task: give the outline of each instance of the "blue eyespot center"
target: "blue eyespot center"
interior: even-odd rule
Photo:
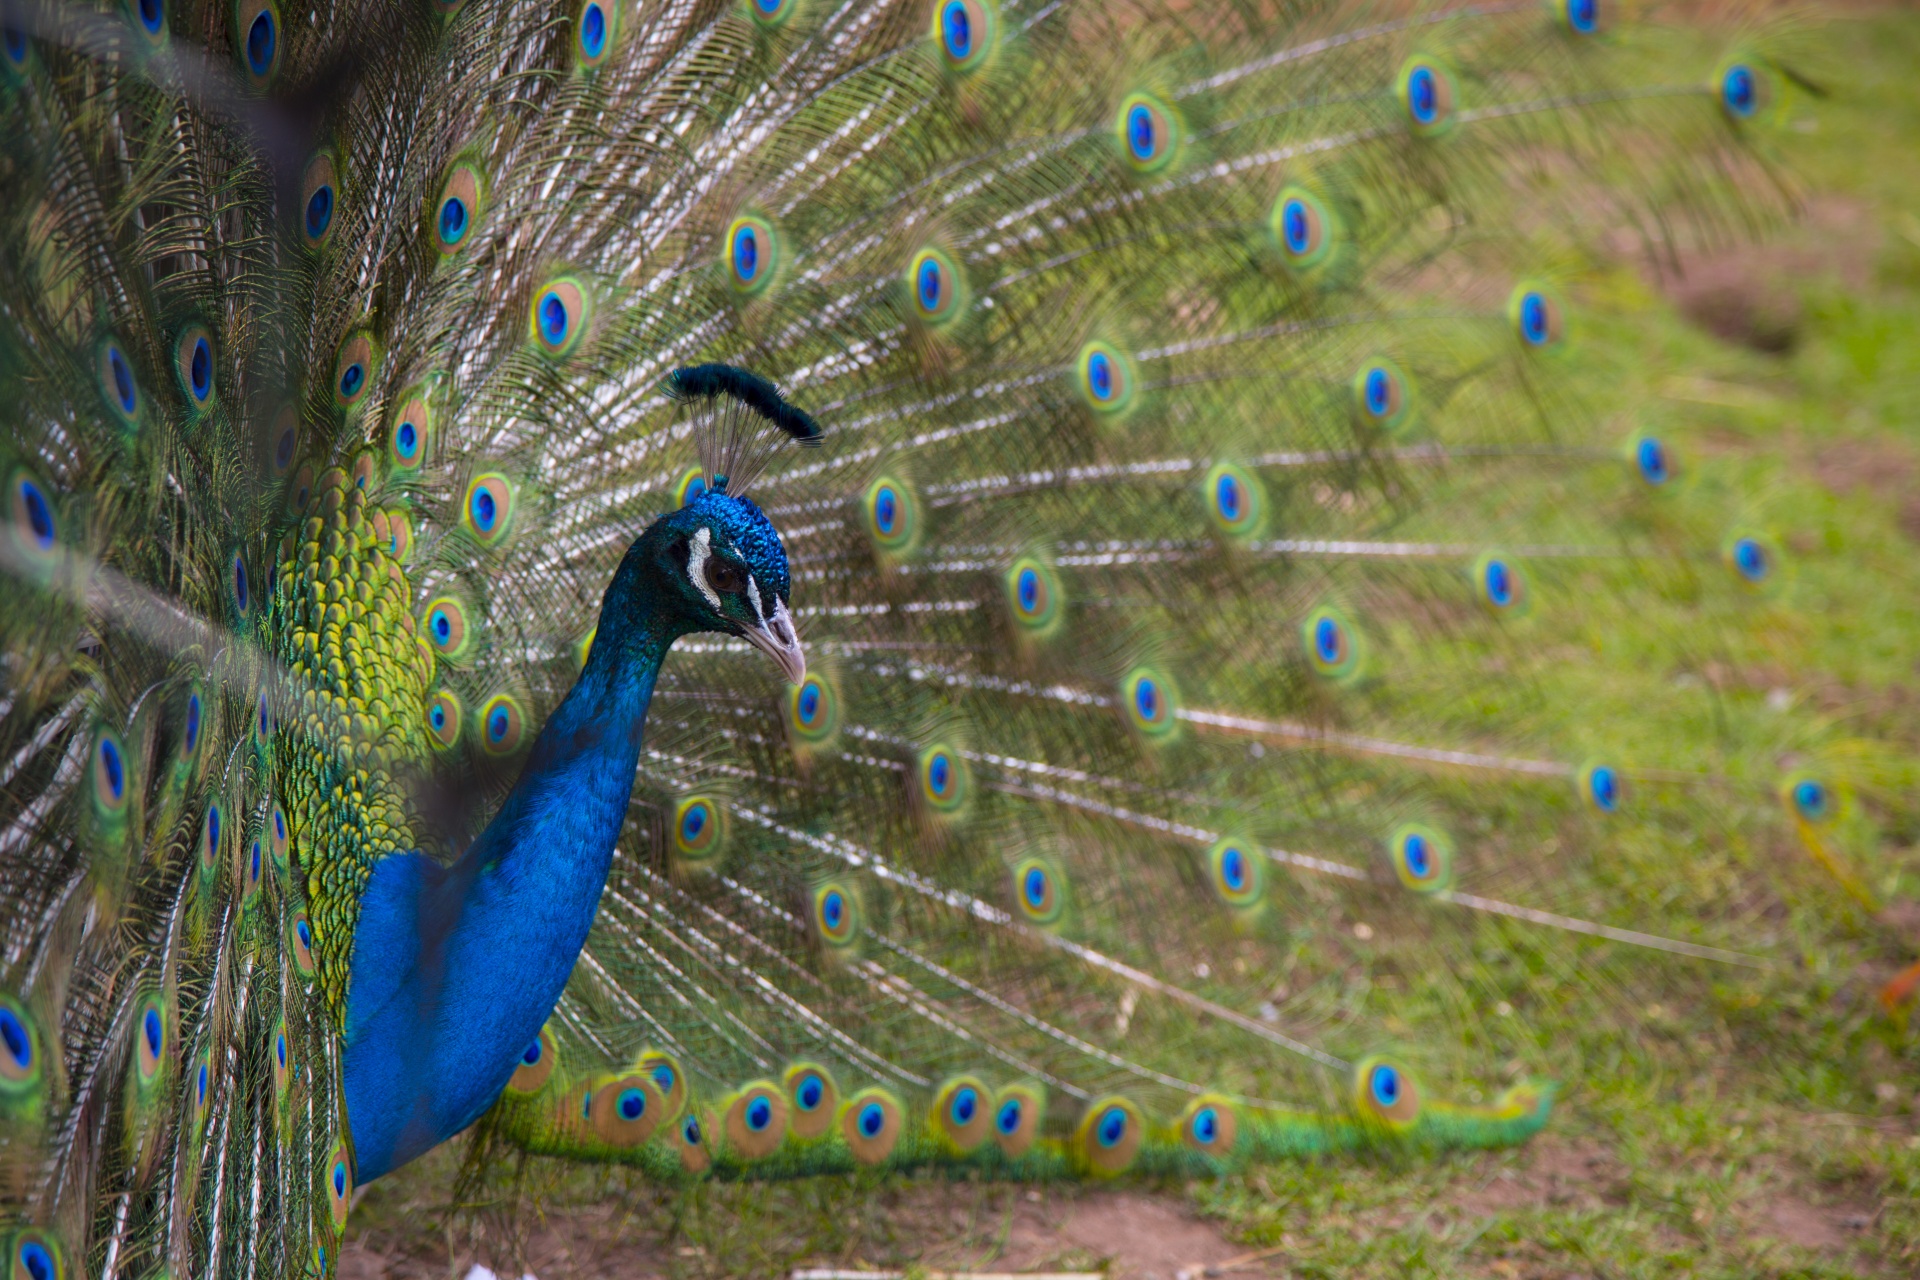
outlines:
[[[542,1042],[537,1038],[530,1043],[521,1056],[521,1062],[525,1065],[530,1066],[537,1065],[543,1054]]]
[[[751,282],[757,273],[759,261],[759,250],[757,233],[751,226],[739,228],[734,241],[734,264],[737,275],[744,282]]]
[[[250,855],[250,875],[252,880],[257,881],[261,871],[261,850],[259,840],[251,842]]]
[[[246,55],[250,71],[257,77],[264,76],[271,70],[275,55],[276,41],[275,25],[270,11],[264,9],[255,16],[249,28],[246,41]]]
[[[1438,87],[1434,71],[1428,66],[1418,66],[1413,69],[1407,80],[1408,109],[1415,122],[1424,125],[1432,124],[1438,117],[1440,108]]]
[[[746,1108],[745,1117],[749,1129],[758,1132],[765,1130],[771,1122],[773,1114],[771,1103],[765,1096],[756,1096]]]
[[[1599,23],[1599,0],[1567,0],[1567,18],[1570,28],[1579,34],[1590,34],[1597,30]]]
[[[605,49],[607,30],[606,14],[599,3],[589,3],[582,14],[580,37],[582,52],[590,59],[598,58]]]
[[[1315,651],[1321,662],[1331,665],[1340,661],[1343,655],[1344,646],[1340,626],[1336,621],[1330,618],[1322,618],[1316,624],[1314,630]]]
[[[1537,292],[1529,292],[1523,296],[1520,305],[1520,326],[1523,339],[1529,344],[1536,346],[1544,345],[1551,335],[1549,309],[1545,298]]]
[[[893,488],[883,486],[876,495],[874,508],[876,525],[882,534],[890,534],[894,531],[898,515],[898,500]]]
[[[1017,598],[1022,612],[1033,613],[1038,609],[1039,581],[1038,575],[1032,568],[1022,569],[1017,578]]]
[[[109,738],[100,743],[99,756],[105,775],[111,798],[117,800],[123,795],[125,781],[123,761],[118,745]]]
[[[326,231],[332,218],[334,199],[332,186],[322,184],[311,193],[305,207],[305,230],[309,239],[319,239]]]
[[[1385,417],[1390,410],[1392,386],[1391,377],[1385,369],[1377,367],[1368,370],[1364,384],[1365,403],[1368,413],[1375,417]]]
[[[298,942],[303,949],[310,949],[312,944],[310,925],[304,918],[296,923],[295,931]]]
[[[396,432],[395,439],[397,451],[405,459],[410,459],[416,454],[419,443],[419,433],[414,423],[410,421],[402,421]]]
[[[165,18],[164,7],[160,0],[139,0],[138,14],[144,28],[151,34],[157,34],[161,31]]]
[[[489,717],[488,724],[488,731],[490,739],[497,743],[505,738],[510,727],[510,717],[505,708],[496,708]]]
[[[491,492],[484,487],[476,488],[472,502],[472,515],[475,525],[484,533],[493,527],[497,514],[496,502]]]
[[[950,1114],[955,1124],[963,1126],[971,1122],[978,1112],[979,1098],[977,1091],[970,1087],[963,1087],[955,1092],[951,1103]]]
[[[194,693],[189,697],[186,717],[185,748],[190,753],[196,749],[201,720],[201,705],[199,695]]]
[[[189,383],[192,394],[196,400],[203,401],[210,395],[212,387],[211,348],[207,338],[201,337],[194,340],[189,360]]]
[[[670,1094],[674,1088],[675,1078],[672,1068],[664,1063],[659,1063],[654,1066],[651,1073],[656,1084],[664,1094]],[[696,1128],[693,1140],[698,1141],[698,1134]]]
[[[346,1168],[343,1161],[334,1163],[332,1174],[333,1190],[336,1197],[346,1195]]]
[[[1221,518],[1229,522],[1237,522],[1242,516],[1242,505],[1240,487],[1235,478],[1229,474],[1222,474],[1216,483],[1216,504]]]
[[[1593,769],[1590,775],[1589,785],[1590,793],[1595,804],[1604,811],[1610,812],[1616,809],[1619,803],[1620,793],[1618,778],[1613,768],[1602,766]]]
[[[44,1246],[35,1241],[29,1240],[21,1244],[18,1253],[18,1261],[32,1280],[55,1280],[56,1271],[51,1254]]]
[[[1286,201],[1283,207],[1282,218],[1284,242],[1289,253],[1298,256],[1306,253],[1312,248],[1312,228],[1308,211],[1303,201],[1296,197]]]
[[[149,1007],[145,1012],[142,1021],[142,1028],[149,1057],[158,1057],[162,1050],[163,1034],[163,1025],[160,1013],[157,1009]]]
[[[1112,1148],[1125,1136],[1127,1126],[1127,1115],[1120,1107],[1113,1107],[1105,1111],[1097,1123],[1095,1131],[1098,1142],[1104,1147]]]
[[[449,196],[443,203],[439,212],[438,232],[443,244],[452,245],[459,243],[466,233],[468,222],[468,214],[465,202],[457,197]]]
[[[1391,1066],[1377,1064],[1370,1073],[1369,1086],[1374,1101],[1383,1108],[1391,1108],[1398,1103],[1402,1095],[1402,1087],[1399,1072]]]
[[[1770,568],[1766,551],[1755,539],[1743,538],[1735,542],[1734,559],[1738,572],[1750,581],[1760,581],[1766,577]]]
[[[878,1136],[885,1126],[886,1117],[884,1108],[877,1102],[869,1102],[860,1111],[857,1123],[859,1129],[863,1136],[870,1139]]]
[[[1130,151],[1136,160],[1145,161],[1153,159],[1158,149],[1154,117],[1149,107],[1141,103],[1136,103],[1128,109],[1126,117],[1126,135]]]
[[[22,480],[18,488],[35,544],[43,551],[50,550],[54,542],[55,527],[50,507],[41,489],[30,480]]]
[[[1011,1135],[1017,1132],[1021,1126],[1023,1109],[1019,1100],[1008,1100],[1001,1105],[996,1116],[996,1126],[1002,1135]]]
[[[543,296],[539,305],[539,322],[542,338],[549,346],[558,346],[564,343],[568,333],[569,323],[565,303],[556,291],[550,291]]]
[[[951,0],[942,10],[942,32],[948,56],[956,61],[965,60],[973,52],[973,37],[971,20],[963,0]]]
[[[1246,887],[1248,868],[1244,853],[1238,847],[1228,847],[1221,855],[1221,873],[1223,881],[1230,890],[1238,892]]]
[[[430,625],[436,638],[444,643],[450,639],[452,628],[450,618],[444,610],[435,610],[430,620]]]
[[[1194,1116],[1192,1124],[1192,1132],[1196,1140],[1204,1145],[1210,1145],[1217,1139],[1219,1128],[1217,1115],[1212,1107],[1200,1109]]]
[[[1159,714],[1160,704],[1159,693],[1155,682],[1149,678],[1141,678],[1135,685],[1135,707],[1142,719],[1150,721],[1155,720]]]
[[[689,1117],[683,1126],[682,1132],[684,1141],[691,1146],[698,1146],[702,1140],[702,1134],[700,1124],[696,1118]]]
[[[1514,584],[1511,572],[1504,562],[1496,559],[1488,562],[1485,569],[1485,583],[1487,595],[1490,602],[1497,606],[1505,606],[1511,603],[1514,597]]]
[[[620,1093],[616,1104],[618,1112],[622,1119],[629,1122],[637,1121],[644,1115],[646,1108],[646,1099],[643,1089],[631,1088]]]
[[[707,826],[707,814],[704,806],[697,805],[688,809],[682,821],[682,837],[688,843],[696,842]]]
[[[1636,450],[1636,461],[1642,478],[1651,485],[1659,485],[1665,483],[1670,473],[1669,464],[1664,446],[1656,439],[1648,438],[1640,441]]]
[[[343,372],[339,387],[342,398],[351,399],[358,395],[365,382],[365,368],[360,363],[356,362],[349,365]]]
[[[1023,878],[1023,894],[1029,906],[1037,910],[1045,908],[1048,896],[1048,878],[1044,869],[1037,867],[1028,868]]]
[[[233,568],[233,586],[235,603],[241,612],[245,612],[249,605],[249,585],[247,572],[243,561],[236,558]]]
[[[944,753],[938,753],[932,759],[929,766],[929,783],[935,794],[944,794],[948,789],[952,773],[951,762]]]
[[[287,1044],[285,1034],[280,1032],[276,1037],[276,1059],[279,1066],[283,1068],[287,1065]]]
[[[933,312],[940,308],[943,296],[942,270],[937,260],[930,258],[923,261],[917,271],[916,282],[918,301],[922,311]]]
[[[824,1085],[818,1076],[809,1075],[802,1082],[796,1092],[796,1101],[803,1110],[812,1111],[820,1105],[824,1096]]]
[[[1403,854],[1408,871],[1414,878],[1426,878],[1432,871],[1431,853],[1426,838],[1418,834],[1408,835],[1403,844]]]
[[[1097,399],[1104,401],[1111,399],[1114,392],[1112,364],[1107,355],[1102,352],[1094,352],[1089,356],[1087,373],[1090,389]]]
[[[1793,796],[1796,807],[1805,816],[1811,818],[1820,818],[1825,816],[1829,808],[1828,792],[1820,782],[1809,779],[1797,783],[1793,790]]]
[[[822,919],[829,931],[838,931],[844,922],[846,909],[843,895],[838,890],[831,890],[822,899]]]
[[[130,367],[121,351],[116,346],[108,349],[108,360],[114,395],[118,406],[123,413],[131,415],[137,407],[137,389]]]
[[[221,829],[221,816],[218,807],[209,808],[206,821],[206,830],[207,842],[210,848],[218,847]]]
[[[797,701],[799,717],[804,724],[812,724],[818,717],[821,699],[818,685],[809,683],[801,691]]]
[[[32,1044],[24,1023],[11,1009],[0,1008],[0,1040],[11,1063],[19,1070],[25,1070],[32,1065]]]
[[[1740,119],[1753,116],[1758,104],[1758,95],[1756,78],[1751,68],[1744,64],[1735,64],[1727,69],[1723,76],[1721,88],[1722,101],[1729,112]]]

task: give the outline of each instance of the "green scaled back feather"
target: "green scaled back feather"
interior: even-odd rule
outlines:
[[[1610,703],[1689,723],[1713,711],[1663,682],[1729,630],[1770,626],[1793,577],[1758,496],[1716,480],[1679,423],[1642,413],[1649,372],[1616,369],[1586,265],[1602,238],[1655,257],[1771,226],[1794,202],[1769,143],[1795,87],[1790,38],[1766,30],[1726,46],[1590,6],[994,4],[991,0],[336,4],[307,23],[275,4],[8,5],[0,116],[0,379],[7,401],[0,811],[0,1182],[18,1275],[123,1274],[328,1273],[353,1190],[337,1049],[359,896],[379,859],[418,847],[448,857],[484,825],[535,730],[572,682],[614,564],[644,522],[709,482],[672,370],[717,361],[769,378],[824,427],[824,449],[778,461],[751,489],[785,539],[811,674],[782,688],[745,644],[698,636],[676,647],[654,701],[628,830],[574,981],[483,1127],[484,1146],[633,1164],[665,1180],[932,1166],[1017,1178],[1208,1172],[1323,1153],[1510,1145],[1546,1125],[1561,1064],[1503,998],[1526,973],[1552,972],[1623,1008],[1667,987],[1783,982],[1802,943],[1773,908],[1816,882],[1838,921],[1871,878],[1844,754],[1783,779],[1765,761],[1677,759],[1663,741],[1621,738]],[[1669,653],[1616,652],[1605,636],[1629,612],[1662,618]],[[1754,841],[1786,829],[1807,847],[1820,879],[1758,862]],[[1671,832],[1690,832],[1687,893],[1654,892]],[[1518,1055],[1527,1078],[1487,1101],[1477,1091]]]

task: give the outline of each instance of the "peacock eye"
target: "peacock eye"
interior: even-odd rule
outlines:
[[[709,561],[706,570],[708,584],[717,592],[732,593],[743,590],[745,583],[745,577],[739,568],[723,560],[716,558]]]

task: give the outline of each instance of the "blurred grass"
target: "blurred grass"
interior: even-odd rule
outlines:
[[[1640,744],[1640,759],[1677,763],[1706,759],[1759,783],[1804,760],[1845,775],[1858,799],[1841,841],[1889,911],[1876,920],[1853,908],[1773,823],[1762,855],[1821,922],[1803,974],[1775,982],[1631,983],[1611,972],[1627,960],[1578,974],[1537,956],[1491,955],[1483,982],[1522,1011],[1488,1033],[1517,1070],[1548,1070],[1568,1084],[1548,1134],[1527,1150],[1412,1162],[1381,1157],[1281,1166],[1216,1182],[1151,1188],[1192,1207],[1249,1248],[1285,1245],[1267,1264],[1276,1273],[1315,1276],[1795,1276],[1920,1274],[1920,1037],[1877,1011],[1875,985],[1920,951],[1920,885],[1920,814],[1913,763],[1920,747],[1920,161],[1920,13],[1896,11],[1839,14],[1826,32],[1833,96],[1804,109],[1780,143],[1814,195],[1805,220],[1770,244],[1704,263],[1689,287],[1660,290],[1625,262],[1582,277],[1587,343],[1607,353],[1574,368],[1594,397],[1652,370],[1647,409],[1703,465],[1697,505],[1776,536],[1795,564],[1791,593],[1757,608],[1761,624],[1714,634],[1672,684],[1711,687],[1710,711],[1595,685],[1574,661],[1533,673],[1546,737],[1580,741],[1582,716],[1599,740]],[[516,1220],[447,1204],[459,1143],[368,1190],[352,1221],[364,1265],[383,1258],[397,1274],[444,1274],[457,1256],[503,1263],[543,1212],[561,1229],[642,1243],[646,1260],[608,1274],[773,1275],[806,1258],[904,1265],[967,1232],[928,1204],[972,1204],[984,1243],[1024,1189],[929,1188],[859,1179],[764,1187],[649,1188],[628,1173],[542,1164],[528,1170],[529,1208]],[[1700,893],[1684,823],[1643,830],[1619,856],[1650,899]],[[1609,618],[1605,646],[1632,655],[1663,655],[1678,632],[1713,620],[1712,606],[1691,598]],[[1436,723],[1474,716],[1456,695],[1478,672],[1430,670],[1407,696]],[[1494,828],[1543,832],[1564,821],[1565,798],[1516,791]],[[1562,618],[1529,639],[1577,647],[1583,637]],[[1382,982],[1368,999],[1422,1001],[1417,976],[1410,991]],[[1049,1206],[1102,1193],[1050,1187]],[[1569,984],[1598,987],[1601,998],[1568,997]],[[1485,1052],[1454,1075],[1465,1090]]]

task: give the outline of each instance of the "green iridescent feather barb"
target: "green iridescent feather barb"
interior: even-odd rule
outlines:
[[[1646,599],[1680,600],[1718,627],[1763,625],[1793,574],[1760,504],[1728,500],[1678,425],[1584,395],[1580,244],[1625,235],[1651,258],[1756,233],[1794,209],[1772,136],[1805,78],[1793,32],[1751,24],[1710,50],[1595,0],[1462,6],[1271,2],[1227,7],[892,0],[426,0],[321,5],[306,23],[273,1],[6,4],[0,109],[0,383],[8,403],[0,717],[0,1175],[14,1276],[331,1273],[354,1190],[477,1124],[478,1145],[633,1165],[668,1182],[928,1167],[1009,1179],[1212,1173],[1312,1155],[1513,1145],[1550,1123],[1550,1077],[1473,1102],[1427,1064],[1500,1053],[1487,954],[1592,971],[1592,986],[1790,982],[1800,939],[1769,909],[1800,879],[1732,876],[1755,795],[1802,838],[1826,893],[1870,896],[1872,843],[1844,754],[1791,774],[1704,767],[1545,704],[1519,667],[1570,616],[1594,631]],[[1328,918],[1359,909],[1432,987],[1416,1011],[1366,999]],[[1674,827],[1697,833],[1701,869],[1689,893],[1654,892],[1636,868]],[[1550,828],[1503,829],[1512,796],[1552,797]],[[1525,226],[1477,216],[1522,190]],[[1640,655],[1605,653],[1631,699]],[[1674,653],[1712,643],[1676,625]]]

